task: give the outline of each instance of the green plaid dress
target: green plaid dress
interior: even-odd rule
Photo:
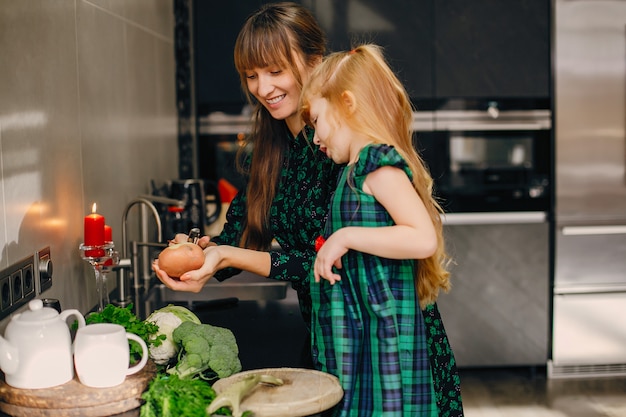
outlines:
[[[438,408],[428,354],[425,324],[419,306],[414,283],[415,262],[411,260],[393,260],[350,250],[342,259],[341,281],[332,286],[323,279],[318,285],[311,278],[313,359],[317,369],[337,376],[344,390],[344,398],[334,411],[337,416],[379,417],[438,416]],[[361,152],[357,163],[342,170],[332,202],[325,232],[326,238],[336,230],[346,226],[378,227],[392,225],[393,221],[384,208],[371,196],[362,191],[363,183],[368,173],[387,165],[399,167],[412,177],[408,166],[395,149],[386,145],[368,145]]]

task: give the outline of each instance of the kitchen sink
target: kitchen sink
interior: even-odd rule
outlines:
[[[205,302],[236,298],[241,301],[281,300],[285,298],[289,284],[288,282],[272,280],[258,275],[244,271],[239,274],[221,282],[215,279],[209,280],[202,290],[198,293],[174,291],[168,288],[163,284],[156,285],[152,290],[154,294],[160,301],[165,303],[172,302]]]

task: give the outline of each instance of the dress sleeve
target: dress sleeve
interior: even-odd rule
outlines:
[[[229,205],[226,215],[226,221],[222,231],[219,236],[212,237],[210,240],[218,245],[239,246],[244,220],[244,216],[246,212],[247,196],[247,184],[245,184],[238,192]],[[218,281],[222,281],[240,273],[240,269],[228,267],[218,271],[214,276]],[[248,154],[244,162],[247,170],[251,161],[251,154]]]
[[[356,186],[361,189],[368,174],[379,168],[386,166],[392,166],[403,170],[412,182],[413,175],[408,165],[405,160],[393,146],[381,144],[376,144],[367,146],[361,150],[359,158],[354,167],[353,176]]]
[[[271,261],[271,270],[269,278],[285,281],[288,281],[292,283],[301,282],[305,285],[308,274],[312,267],[315,256],[315,252],[313,246],[309,249],[305,250],[293,250],[289,252],[281,251],[270,251]]]
[[[312,145],[314,132],[305,128],[304,135],[298,135],[293,143],[288,168],[284,171],[282,193],[282,201],[276,201],[272,227],[277,231],[275,237],[283,251],[271,251],[271,263],[270,278],[290,282],[295,290],[308,291],[309,274],[316,256],[315,241],[323,233],[327,218],[330,199],[336,188],[338,175],[341,167],[319,151],[318,147]]]
[[[222,231],[219,236],[213,237],[212,236],[211,241],[219,245],[239,246],[240,235],[242,228],[243,216],[245,212],[246,200],[246,187],[240,190],[230,204],[226,216],[226,222]],[[214,276],[217,280],[222,281],[240,273],[241,269],[232,268],[228,267],[218,271]]]
[[[273,235],[281,248],[269,250],[271,261],[268,278],[277,280],[290,282],[295,290],[308,288],[308,277],[316,255],[315,248],[315,240],[323,231],[328,214],[329,200],[335,188],[340,167],[334,164],[332,160],[324,156],[316,155],[314,150],[305,142],[296,142],[307,140],[299,135],[294,140],[288,162],[281,173],[281,185],[272,205],[270,217],[270,225]],[[247,206],[246,190],[242,189],[231,203],[226,217],[227,221],[221,234],[212,240],[218,244],[238,246]],[[215,278],[221,281],[241,272],[232,268],[226,268],[216,273]]]
[[[319,234],[317,230],[321,230],[326,218],[326,212],[319,220],[318,228],[311,231],[310,245],[302,250],[291,248],[287,251],[279,250],[270,250],[271,263],[270,274],[268,278],[292,282],[301,281],[303,277],[307,276],[315,257],[314,242]],[[212,241],[219,245],[239,246],[240,232],[242,228],[243,216],[245,212],[246,198],[245,190],[241,190],[231,203],[226,216],[226,222],[223,230],[220,235],[212,238]],[[215,278],[222,281],[235,275],[242,271],[235,268],[226,268],[219,271],[215,274]]]

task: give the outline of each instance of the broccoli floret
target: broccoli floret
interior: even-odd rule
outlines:
[[[214,372],[218,378],[224,378],[241,371],[242,367],[238,356],[239,352],[237,343],[234,334],[228,329],[207,324],[199,324],[191,322],[183,322],[172,332],[172,341],[181,346],[178,362],[175,367],[168,369],[168,373],[177,375],[182,379],[194,378],[208,371]]]
[[[234,351],[231,347],[224,345],[215,345],[211,351],[211,357],[209,361],[209,368],[213,370],[221,379],[241,371],[241,365],[238,356],[238,352]]]

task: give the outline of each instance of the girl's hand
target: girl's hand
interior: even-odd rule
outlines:
[[[340,275],[332,271],[333,266],[341,270],[342,267],[341,258],[349,249],[342,243],[342,234],[340,229],[329,237],[319,250],[314,265],[314,270],[315,282],[319,283],[321,278],[325,279],[333,285],[342,279]]]

